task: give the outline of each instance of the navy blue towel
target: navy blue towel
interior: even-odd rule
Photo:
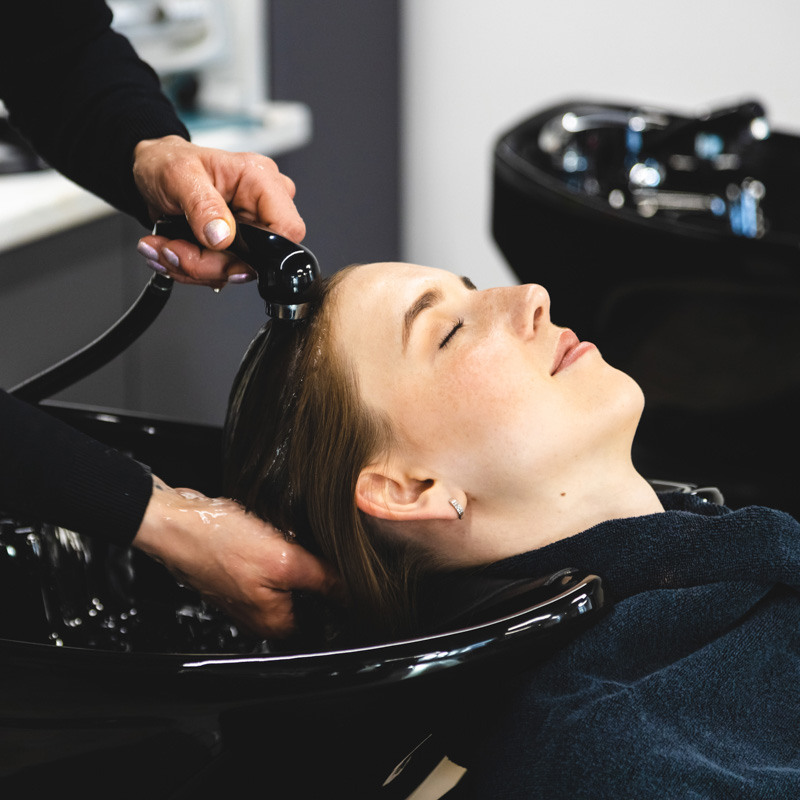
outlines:
[[[493,565],[489,572],[515,577],[546,574],[569,565],[599,574],[614,605],[610,613],[541,666],[518,677],[474,735],[468,773],[453,796],[468,798],[779,798],[800,798],[800,594],[800,525],[789,515],[759,507],[731,511],[682,494],[664,497],[666,513],[603,523],[578,535]]]

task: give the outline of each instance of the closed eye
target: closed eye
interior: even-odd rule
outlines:
[[[463,318],[459,318],[452,328],[442,340],[439,345],[439,350],[446,348],[449,343],[458,330],[464,326],[464,322]]]

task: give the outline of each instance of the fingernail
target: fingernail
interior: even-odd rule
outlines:
[[[151,259],[147,259],[146,262],[151,269],[155,271],[163,274],[167,273],[167,269],[156,261]]]
[[[176,268],[180,268],[180,259],[171,249],[164,247],[161,252],[162,255],[172,267]]]
[[[250,273],[235,273],[237,274],[232,274],[227,277],[227,282],[234,284],[242,284],[250,282],[255,280],[255,276]]]
[[[157,251],[151,246],[144,242],[138,242],[137,249],[138,253],[147,259],[153,260],[157,260],[159,256]]]
[[[204,228],[204,233],[208,241],[213,245],[218,244],[230,236],[230,229],[227,223],[222,219],[215,219],[208,223]]]

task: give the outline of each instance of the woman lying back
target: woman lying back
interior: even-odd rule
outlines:
[[[375,264],[348,269],[326,284],[318,311],[310,325],[262,332],[247,355],[232,400],[227,460],[230,494],[318,550],[338,568],[363,616],[383,635],[410,629],[416,580],[423,571],[474,568],[503,579],[535,578],[570,566],[598,574],[614,607],[601,620],[536,666],[508,678],[486,717],[469,713],[456,723],[460,762],[468,771],[457,788],[457,798],[530,798],[800,797],[800,728],[797,724],[800,642],[800,526],[789,515],[756,506],[733,511],[688,495],[656,495],[633,468],[629,451],[644,401],[636,383],[604,362],[597,349],[551,323],[548,293],[539,285],[477,291],[468,280],[437,270],[401,264]]]
[[[596,348],[550,320],[550,298],[542,286],[530,285],[478,291],[469,280],[445,271],[406,264],[386,263],[349,267],[325,283],[313,321],[289,328],[265,326],[250,346],[233,391],[228,421],[227,492],[335,564],[366,623],[385,633],[404,633],[413,627],[414,584],[421,572],[479,566],[540,547],[610,519],[660,512],[659,498],[631,465],[631,443],[643,406],[642,394],[632,379],[605,363]]]

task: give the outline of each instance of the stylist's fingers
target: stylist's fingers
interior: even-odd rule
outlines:
[[[178,282],[220,288],[228,283],[235,284],[245,283],[255,279],[255,275],[247,265],[229,252],[216,252],[182,240],[169,240],[164,237],[151,235],[141,238],[137,248],[139,253],[143,256],[148,267],[157,272],[168,275]]]
[[[263,225],[293,241],[301,241],[305,235],[305,225],[294,204],[295,186],[293,181],[281,173],[273,160],[254,153],[233,153],[210,149],[201,149],[202,168],[196,171],[192,180],[185,183],[189,190],[181,199],[181,205],[198,240],[212,248],[228,247],[233,238],[235,221],[227,206],[221,207],[223,192],[229,206],[243,219]]]
[[[238,176],[235,193],[231,201],[231,205],[239,216],[249,221],[265,225],[277,233],[295,242],[300,242],[305,237],[306,231],[305,224],[299,214],[293,200],[296,189],[294,182],[278,170],[277,165],[270,159],[253,153],[242,153],[241,171]],[[215,159],[221,151],[215,151]]]
[[[204,164],[199,161],[187,168],[187,172],[182,176],[183,180],[174,186],[175,195],[198,241],[206,248],[222,250],[230,246],[234,239],[236,226],[232,212],[212,181],[212,176]]]
[[[249,586],[247,602],[235,601],[227,597],[222,601],[226,610],[252,632],[268,637],[282,638],[289,635],[294,631],[296,623],[291,592],[295,590],[308,591],[327,596],[344,603],[343,591],[340,580],[332,568],[298,545],[281,541],[277,550],[260,562],[257,553],[251,553],[250,565],[257,572],[252,576],[240,576],[240,585]],[[254,577],[256,583],[250,584]]]
[[[301,590],[326,595],[340,596],[342,583],[334,569],[299,545],[289,543],[284,549],[279,563],[273,563],[269,572],[268,586],[279,591]]]
[[[249,586],[246,600],[226,596],[211,599],[250,632],[268,638],[285,638],[295,632],[297,623],[294,611],[293,597],[291,589],[282,590],[261,585],[263,586]],[[328,582],[318,583],[316,587],[328,586]],[[334,589],[328,589],[326,594],[335,595]]]
[[[133,172],[136,183],[154,218],[163,214],[185,214],[199,242],[212,249],[225,249],[232,242],[235,231],[235,223],[231,209],[244,218],[262,224],[295,241],[301,240],[305,234],[305,226],[293,202],[295,187],[293,182],[281,173],[273,160],[255,153],[235,153],[209,148],[199,147],[174,135],[159,139],[140,142],[135,148]]]

